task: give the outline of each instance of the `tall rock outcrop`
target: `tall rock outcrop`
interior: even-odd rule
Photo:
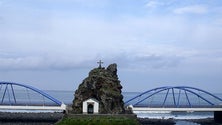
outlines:
[[[73,105],[72,105],[74,113],[82,113],[82,107],[83,101],[88,100],[86,99],[92,98],[97,99],[99,102],[99,113],[106,114],[113,114],[124,113],[124,106],[123,97],[121,93],[122,86],[121,85],[119,79],[118,81],[117,68],[117,64],[110,64],[106,69],[101,67],[97,68],[94,69],[89,72],[89,76],[83,80],[83,81],[75,92],[74,96]]]

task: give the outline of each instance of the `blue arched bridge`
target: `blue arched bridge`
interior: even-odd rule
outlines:
[[[192,111],[222,111],[222,99],[219,97],[211,93],[201,89],[192,87],[184,86],[177,86],[173,87],[171,86],[168,86],[164,87],[160,87],[149,90],[142,93],[139,93],[136,97],[132,97],[128,100],[124,102],[126,106],[130,106],[133,110],[134,111]]]
[[[66,111],[66,105],[60,101],[54,98],[48,94],[34,87],[27,85],[17,83],[7,82],[0,82],[0,110],[9,111],[13,110],[14,111],[21,111],[19,110],[25,111],[32,111],[36,110],[43,111],[47,111],[62,112]]]

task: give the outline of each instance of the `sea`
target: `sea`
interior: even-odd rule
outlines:
[[[137,117],[144,118],[163,119],[168,119],[172,118],[175,119],[176,125],[201,125],[199,124],[183,120],[186,119],[200,119],[213,118],[214,113],[212,112],[136,112],[137,116]],[[63,101],[66,104],[71,105],[74,98],[74,91],[46,91],[47,93],[56,98],[59,100]],[[139,92],[123,92],[124,100],[125,101],[129,100],[130,98],[134,97],[139,94],[141,93]],[[156,96],[158,97],[151,98],[153,99],[151,100],[155,106],[155,103],[162,102],[163,100],[164,99],[160,97],[164,97],[164,96],[160,94]],[[205,103],[207,102],[202,102],[200,101],[204,101],[194,97],[191,97],[195,95],[189,95],[189,99],[190,98],[192,102],[196,103],[196,105],[199,105],[201,103]],[[214,93],[214,95],[218,96],[218,97],[222,98],[222,93]],[[145,105],[150,102],[146,101],[141,104],[143,105]],[[209,100],[213,98],[207,97],[206,95],[202,95],[205,97],[210,99]],[[218,105],[221,105],[219,102],[218,103]],[[181,98],[184,100],[186,99]],[[166,95],[163,93],[162,93],[162,94]],[[170,103],[169,100],[168,103]],[[170,98],[172,97],[167,97]],[[210,100],[213,101],[215,100]],[[194,103],[193,105],[195,105]],[[176,97],[176,94],[175,95]],[[182,98],[182,95],[181,96]]]
[[[169,118],[175,119],[176,125],[199,125],[199,124],[186,121],[183,119],[200,119],[213,118],[213,112],[136,112],[137,116],[138,117],[142,118],[163,119],[171,119]],[[30,92],[32,91],[19,89],[15,91],[16,98],[17,103],[20,102],[22,103],[24,100],[28,100],[33,103],[36,103],[43,102],[45,105],[47,101],[46,99],[41,97],[37,97],[38,94],[34,93]],[[67,105],[71,105],[74,98],[74,91],[45,90],[44,92],[61,101],[65,104]],[[140,105],[141,106],[146,106],[157,105],[161,103],[159,102],[163,102],[166,93],[161,93],[154,96],[148,100],[143,101]],[[122,92],[123,96],[123,100],[126,101],[140,94],[140,92]],[[196,103],[191,105],[194,105],[204,104],[207,102],[195,97],[191,94],[189,95],[190,103]],[[186,96],[181,94],[180,97],[181,102],[180,100],[181,105],[188,103],[187,98]],[[173,104],[172,94],[168,96],[169,100],[167,102],[166,100],[166,105]],[[9,102],[10,100],[12,103],[13,99],[12,94],[5,94],[5,98],[7,98],[8,95],[9,97]],[[218,97],[222,98],[222,93],[214,93],[214,95],[218,96]],[[208,99],[212,99],[206,95],[202,95],[203,97]],[[176,100],[178,100],[178,93],[175,93]],[[219,101],[214,103],[218,103],[218,105],[221,105]],[[6,99],[2,102],[7,102],[7,99]],[[1,91],[0,93],[1,95],[3,91]],[[25,98],[24,94],[25,95],[27,96]],[[138,98],[137,100],[134,101],[138,101]],[[215,100],[210,100],[213,101]],[[135,102],[130,102],[133,103]]]

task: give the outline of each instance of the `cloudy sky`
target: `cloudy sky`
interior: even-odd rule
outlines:
[[[173,86],[182,85],[197,87],[213,92],[222,92],[222,0],[0,0],[0,81],[8,81],[29,84],[41,89],[66,90],[76,90],[79,84],[87,76],[89,71],[98,66],[96,62],[101,59],[104,63],[105,67],[112,63],[117,63],[118,67],[118,74],[123,86],[123,91],[144,91],[156,87],[169,85]]]

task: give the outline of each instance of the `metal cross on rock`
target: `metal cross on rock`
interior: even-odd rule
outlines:
[[[99,64],[99,68],[103,67],[100,65],[104,63],[100,60],[98,61],[100,62],[96,62]]]

